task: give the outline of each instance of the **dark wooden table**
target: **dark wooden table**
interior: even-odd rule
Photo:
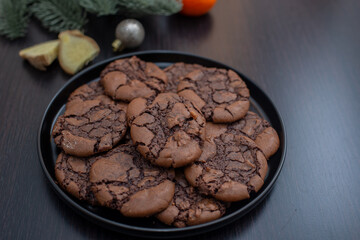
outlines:
[[[178,15],[167,17],[148,17],[141,19],[147,33],[145,41],[137,50],[167,49],[183,51],[214,59],[234,67],[249,77],[267,93],[281,112],[287,130],[288,148],[285,164],[272,192],[257,208],[239,220],[218,230],[192,238],[200,239],[360,239],[360,132],[359,128],[360,112],[360,2],[356,0],[272,0],[220,0],[208,15],[198,18],[189,18]],[[109,231],[92,223],[75,213],[56,196],[43,174],[39,163],[36,144],[38,128],[43,114],[52,97],[67,81],[70,77],[62,72],[56,62],[45,72],[40,72],[18,57],[18,52],[21,48],[57,37],[42,28],[38,22],[32,21],[26,38],[11,42],[0,37],[0,239],[133,239],[128,236]],[[86,32],[97,41],[102,50],[95,63],[115,55],[110,47],[115,27],[121,17],[106,17],[98,19],[92,17]]]

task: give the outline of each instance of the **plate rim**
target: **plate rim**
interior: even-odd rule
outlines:
[[[197,235],[205,232],[207,227],[216,226],[209,231],[215,230],[236,220],[242,217],[255,208],[271,191],[282,170],[285,161],[287,149],[287,140],[286,131],[283,119],[280,113],[273,102],[265,92],[253,81],[241,72],[234,68],[228,65],[209,58],[190,53],[178,51],[166,50],[149,50],[145,51],[140,51],[123,54],[108,58],[101,61],[88,67],[71,77],[55,94],[47,106],[42,117],[38,131],[37,138],[37,149],[40,163],[44,173],[56,194],[69,206],[73,209],[78,210],[83,217],[89,216],[91,221],[109,229],[134,236],[151,237],[156,237],[158,238],[165,237],[169,238],[173,236],[163,234],[173,233],[174,234],[182,234],[181,236]],[[46,167],[41,148],[41,135],[44,124],[49,111],[56,99],[62,92],[66,88],[82,75],[86,74],[101,65],[105,65],[118,59],[134,56],[155,55],[157,54],[174,55],[191,57],[212,62],[216,64],[225,66],[235,71],[256,87],[266,98],[274,109],[281,126],[283,134],[283,149],[279,164],[274,175],[266,188],[243,207],[227,215],[213,221],[193,226],[188,226],[184,228],[156,228],[140,227],[117,222],[100,216],[94,213],[80,205],[72,199],[57,185]],[[153,236],[145,236],[144,233],[153,234]],[[192,230],[198,230],[195,234]],[[175,236],[179,237],[179,235],[173,235]]]

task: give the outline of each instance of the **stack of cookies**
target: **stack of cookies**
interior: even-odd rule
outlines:
[[[89,83],[78,88],[69,97],[64,114],[57,119],[53,129],[52,135],[57,146],[62,149],[56,161],[55,174],[59,185],[66,191],[75,197],[90,204],[111,208],[128,217],[145,217],[154,216],[165,224],[180,227],[199,224],[214,220],[224,215],[230,203],[249,198],[251,193],[259,191],[263,184],[268,169],[267,160],[279,149],[279,139],[277,133],[268,122],[249,110],[250,104],[250,93],[243,80],[232,70],[208,68],[195,64],[176,63],[162,70],[153,63],[143,61],[136,57],[113,61],[101,72],[100,81]]]

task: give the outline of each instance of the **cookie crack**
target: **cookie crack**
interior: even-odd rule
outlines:
[[[226,107],[225,110],[233,117],[234,117],[233,113],[227,108],[229,107]]]
[[[146,81],[142,82],[149,88],[152,90],[153,90],[157,93],[155,94],[158,94],[163,91],[161,90],[160,90],[154,87],[149,83]],[[161,83],[159,84],[158,82],[159,86]],[[164,88],[163,86],[162,88]]]

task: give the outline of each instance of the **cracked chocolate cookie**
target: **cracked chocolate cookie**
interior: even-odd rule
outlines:
[[[134,119],[131,125],[131,137],[138,150],[146,159],[150,160],[153,164],[165,167],[181,167],[191,163],[200,157],[202,150],[202,146],[205,135],[205,119],[199,110],[195,107],[193,103],[181,97],[174,93],[163,93],[158,95],[146,109]]]
[[[52,135],[57,146],[61,148],[68,154],[80,157],[84,157],[93,155],[97,153],[109,150],[121,140],[125,134],[127,128],[126,117],[126,105],[123,103],[116,103],[104,94],[102,88],[97,81],[89,84],[81,86],[70,95],[66,108],[65,113],[58,118],[53,129]]]
[[[248,111],[245,117],[233,123],[226,125],[227,131],[225,132],[231,133],[235,135],[245,135],[255,141],[255,142],[265,155],[268,158],[274,154],[275,154],[279,147],[280,141],[277,133],[274,128],[272,128],[269,122],[262,118],[254,112]]]
[[[233,202],[249,198],[252,191],[256,192],[262,187],[267,171],[267,161],[265,156],[256,143],[249,138],[244,136],[237,136],[230,133],[225,133],[226,129],[216,124],[208,123],[206,129],[206,140],[204,146],[203,153],[199,159],[190,166],[185,169],[185,174],[186,178],[192,186],[198,187],[201,193],[212,195],[219,200],[227,202]]]
[[[58,157],[56,161],[55,168],[55,175],[59,186],[67,192],[75,197],[80,200],[86,201],[92,205],[94,205],[96,202],[95,198],[91,190],[91,185],[89,179],[89,175],[90,169],[96,158],[80,158],[65,154],[64,152],[61,152]]]
[[[107,95],[114,99],[129,102],[135,98],[140,97],[156,95],[159,93],[164,91],[167,83],[167,76],[160,68],[153,63],[143,61],[134,56],[134,57],[116,60],[108,65],[102,72],[100,76],[100,83],[104,86],[105,92]]]
[[[90,172],[90,181],[92,184],[92,190],[99,204],[120,211],[124,216],[133,217],[146,217],[157,213],[167,208],[174,195],[175,185],[172,181],[174,177],[174,171],[152,165],[147,161],[136,151],[135,147],[129,144],[126,144],[118,146],[107,153],[98,157],[96,161],[92,166]]]
[[[176,93],[177,92],[177,88],[179,81],[189,73],[195,70],[204,68],[203,66],[196,64],[189,64],[181,62],[180,62],[173,64],[163,70],[166,74],[168,79],[168,83],[166,87],[166,92],[172,92]]]
[[[128,106],[126,114],[127,122],[130,127],[135,118],[144,112],[147,107],[151,105],[156,96],[151,96],[149,97],[144,97],[136,98],[129,103]]]
[[[213,198],[208,196],[204,196],[199,193],[197,189],[188,184],[182,171],[178,171],[178,168],[176,172],[175,183],[175,192],[174,197],[168,208],[155,216],[162,222],[168,225],[172,225],[176,227],[183,227],[205,223],[219,218],[225,214],[225,204]]]
[[[170,92],[177,93],[177,86],[179,81],[190,72],[194,70],[205,68],[200,65],[196,64],[187,64],[180,62],[181,63],[176,63],[166,68],[164,71],[168,77],[168,83],[166,86],[166,92]],[[127,115],[127,120],[130,127],[133,120],[145,110],[147,106],[151,105],[156,96],[152,95],[154,96],[136,98],[131,101],[128,106]]]
[[[199,107],[204,115],[207,121],[211,121],[217,123],[227,123],[236,121],[245,116],[250,106],[249,96],[250,97],[249,91],[245,83],[234,71],[214,68],[208,68],[196,70],[190,73],[182,80],[180,82],[177,89],[179,95],[182,96],[191,101]]]

